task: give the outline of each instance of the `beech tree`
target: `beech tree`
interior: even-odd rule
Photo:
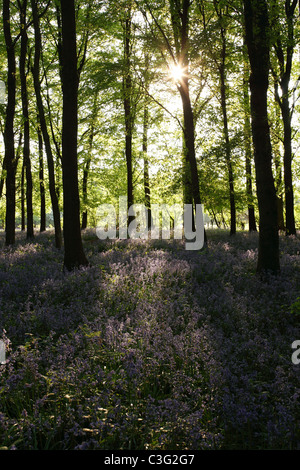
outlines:
[[[75,7],[74,0],[63,0],[60,2],[62,26],[61,74],[63,97],[63,117],[62,140],[63,191],[64,211],[63,236],[64,234],[64,265],[67,270],[71,270],[88,264],[87,260],[85,256],[82,243],[80,225],[80,207],[78,183],[77,137],[78,127],[78,86],[79,80],[77,66],[76,22],[75,19]]]
[[[255,215],[253,191],[252,159],[252,143],[250,112],[249,80],[249,69],[247,52],[247,48],[245,42],[245,38],[243,38],[243,97],[244,119],[244,125],[243,129],[244,133],[245,161],[246,177],[246,185],[247,201],[248,209],[249,231],[257,231]]]
[[[144,99],[143,122],[142,150],[144,167],[143,166],[144,180],[144,185],[145,207],[147,208],[148,228],[150,229],[152,223],[151,210],[151,198],[150,181],[149,170],[148,147],[148,140],[149,118],[149,108],[148,85],[146,79]],[[146,70],[148,63],[148,59],[146,55]]]
[[[131,57],[132,53],[132,7],[130,1],[129,5],[125,7],[124,19],[122,22],[123,27],[124,55],[123,86],[123,101],[125,125],[125,152],[127,172],[127,200],[128,210],[134,203],[133,189],[132,146],[134,118],[133,93],[133,89],[131,64],[132,60]],[[128,216],[128,225],[133,218]]]
[[[82,230],[86,229],[88,224],[88,180],[89,176],[92,157],[93,143],[96,130],[95,128],[96,124],[96,120],[98,109],[98,92],[96,92],[94,96],[93,108],[90,119],[88,130],[88,137],[87,156],[84,162],[83,174],[82,183],[82,198],[83,206],[81,228]]]
[[[201,204],[198,170],[197,166],[195,150],[195,134],[193,108],[190,97],[189,82],[189,28],[190,10],[191,4],[190,0],[184,0],[180,3],[170,0],[170,11],[173,29],[176,54],[172,54],[174,65],[181,68],[183,73],[178,78],[177,83],[177,87],[181,97],[183,110],[183,128],[185,156],[189,170],[192,189],[192,195],[194,204]]]
[[[27,0],[23,0],[23,2],[19,2],[21,34],[21,42],[20,61],[19,65],[21,86],[21,97],[22,103],[23,125],[24,138],[23,145],[23,156],[26,179],[26,201],[27,223],[27,238],[33,238],[34,235],[33,224],[32,192],[33,188],[31,167],[30,150],[30,131],[29,116],[28,103],[27,80],[26,65],[29,59],[27,53],[28,43],[28,39],[26,23],[27,9]]]
[[[14,124],[16,101],[16,70],[15,47],[15,43],[12,38],[10,17],[11,19],[11,2],[8,0],[3,0],[3,25],[7,59],[7,99],[6,114],[4,134],[5,153],[3,167],[6,173],[6,221],[5,225],[6,237],[6,245],[12,245],[15,241],[15,221],[16,199],[16,177],[17,161],[15,153],[14,132]]]
[[[62,241],[60,214],[58,199],[56,191],[55,172],[53,155],[51,145],[51,143],[46,121],[45,112],[42,96],[40,78],[40,62],[42,46],[41,34],[39,20],[39,15],[36,0],[31,0],[31,4],[34,30],[34,41],[35,45],[34,52],[34,59],[32,69],[33,78],[40,126],[46,151],[49,177],[49,190],[51,199],[55,232],[55,244],[57,248],[61,248]]]
[[[282,20],[278,10],[279,6],[277,1],[274,2],[272,10],[272,25],[275,30],[273,37],[273,43],[277,60],[278,67],[272,67],[272,70],[275,83],[275,97],[281,111],[284,131],[283,146],[284,144],[284,156],[283,161],[284,173],[285,203],[286,221],[285,225],[286,235],[296,235],[294,211],[294,197],[292,167],[292,123],[293,109],[290,105],[290,98],[291,92],[289,88],[291,78],[293,58],[295,45],[295,19],[297,11],[298,0],[284,0],[284,17]],[[286,34],[281,34],[284,22],[286,27]]]
[[[167,7],[169,19],[172,27],[172,37],[166,32],[168,28],[164,29],[164,25],[160,24],[159,20],[156,16],[156,12],[152,9],[150,4],[146,2],[146,8],[150,15],[160,37],[164,45],[163,49],[166,51],[166,55],[162,52],[170,72],[173,77],[178,91],[181,98],[183,119],[182,127],[183,143],[183,165],[182,172],[183,192],[184,203],[188,204],[192,203],[195,207],[201,203],[200,189],[198,167],[195,148],[195,121],[192,102],[190,94],[190,23],[192,2],[189,0],[184,0],[180,2],[169,0]],[[205,243],[207,241],[205,232]]]
[[[45,187],[44,172],[43,139],[39,121],[39,116],[37,116],[37,130],[38,140],[39,162],[39,178],[40,200],[40,232],[44,232],[46,229],[46,202]]]
[[[266,0],[244,0],[244,6],[246,41],[251,69],[250,81],[251,101],[252,130],[255,160],[257,193],[259,212],[259,246],[257,272],[269,271],[278,272],[280,268],[279,257],[279,240],[277,222],[277,210],[276,195],[272,170],[272,153],[268,115],[268,106],[267,95],[269,82],[270,60],[270,38],[268,6]]]

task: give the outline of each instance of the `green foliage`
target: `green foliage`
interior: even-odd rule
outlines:
[[[132,9],[131,67],[134,109],[133,150],[133,176],[135,201],[144,201],[142,146],[143,128],[143,107],[145,91],[148,87],[149,126],[148,133],[148,154],[152,202],[182,202],[182,108],[177,90],[168,68],[171,62],[170,49],[176,55],[179,49],[177,25],[180,17],[180,9],[176,2],[149,1],[78,1],[76,14],[77,28],[78,66],[80,70],[79,95],[78,165],[81,209],[89,212],[89,224],[94,225],[96,208],[103,202],[114,202],[126,192],[125,127],[124,119],[122,79],[124,72],[123,33],[124,13],[129,4]],[[226,54],[225,58],[227,111],[231,158],[234,172],[235,197],[239,219],[243,219],[247,211],[244,135],[243,74],[243,13],[240,2],[223,0],[214,2],[191,2],[189,13],[189,33],[190,91],[195,123],[196,152],[202,199],[210,216],[214,213],[219,220],[230,220],[228,179],[220,97],[219,66],[222,48],[222,30],[226,35]],[[61,157],[62,107],[59,59],[60,32],[57,22],[56,2],[52,2],[46,11],[39,5],[43,47],[41,62],[41,69],[43,99],[54,158],[60,209],[63,205]],[[34,50],[33,29],[29,23],[28,28],[29,45],[28,49],[27,78],[30,118],[30,142],[33,182],[33,200],[35,224],[39,225],[40,203],[37,133],[37,115],[31,70]],[[300,31],[298,22],[294,18],[294,43],[287,42],[288,26],[283,1],[270,2],[273,42],[280,40],[283,48],[298,45]],[[275,104],[271,81],[269,100],[269,114],[274,155],[282,168],[282,149],[283,125]],[[297,152],[299,135],[296,125],[300,102],[294,100],[294,128],[293,141],[295,152],[293,166],[295,190],[295,214],[298,225],[300,220],[298,198],[299,177]],[[12,29],[18,59],[20,51],[20,23],[17,3],[12,3]],[[16,147],[22,126],[19,74],[17,66],[17,102],[15,123]],[[21,213],[21,192],[22,150],[20,150],[17,172],[17,219],[19,224]],[[3,39],[0,43],[0,79],[6,81],[6,53]],[[46,156],[44,154],[46,198],[46,210],[50,221],[51,213]],[[292,74],[295,99],[297,96],[297,79],[299,75],[298,56],[294,55]],[[0,216],[3,227],[5,216],[5,185],[0,205]],[[0,104],[0,129],[3,134],[5,118],[5,106]],[[274,167],[278,193],[284,190],[283,179],[278,180],[279,170]],[[83,188],[84,170],[88,164],[87,197]],[[272,67],[275,74],[281,72],[273,52]],[[2,168],[4,153],[4,142],[0,138],[0,163]],[[256,206],[254,161],[252,161],[254,200]],[[91,128],[94,133],[91,144]]]
[[[292,315],[294,315],[297,320],[300,318],[300,296],[296,301],[296,302],[291,305],[291,311]]]

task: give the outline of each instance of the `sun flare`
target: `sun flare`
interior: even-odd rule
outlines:
[[[174,64],[170,66],[170,74],[174,81],[178,82],[178,81],[182,80],[182,79],[184,75],[184,69],[180,66],[182,65],[176,64]]]

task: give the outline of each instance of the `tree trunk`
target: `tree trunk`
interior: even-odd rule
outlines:
[[[94,137],[95,127],[95,121],[97,116],[98,108],[97,104],[98,98],[98,93],[96,93],[94,99],[93,108],[92,112],[89,132],[88,153],[85,163],[83,175],[82,188],[83,204],[82,221],[81,226],[81,230],[87,229],[88,214],[87,210],[88,198],[87,186],[88,182],[89,173],[92,157],[92,153]]]
[[[253,202],[252,179],[252,167],[251,162],[252,156],[250,148],[247,145],[246,154],[246,187],[248,206],[248,215],[249,231],[257,231],[255,216],[255,212]]]
[[[45,116],[44,108],[42,100],[40,82],[39,74],[40,70],[41,40],[39,21],[36,0],[31,0],[35,38],[35,48],[34,65],[32,70],[38,111],[39,115],[40,124],[46,151],[48,168],[49,178],[49,190],[51,199],[55,232],[55,244],[57,248],[61,248],[62,242],[60,215],[58,200],[56,192],[55,179],[55,174],[52,150],[48,131]]]
[[[22,232],[25,231],[26,226],[25,219],[26,218],[25,213],[25,171],[24,160],[23,162],[21,174],[21,192],[20,190],[21,196],[21,230]]]
[[[184,121],[183,140],[183,199],[184,205],[193,205],[192,218],[192,230],[195,231],[195,216],[194,212],[196,204],[200,204],[200,191],[197,164],[195,170],[195,161],[193,165],[191,160],[196,158],[195,155],[194,129],[193,112],[190,100],[188,86],[187,82],[185,91],[180,89],[180,92],[182,101]]]
[[[195,133],[194,124],[193,111],[190,99],[188,78],[187,76],[182,79],[182,83],[180,87],[180,93],[182,101],[184,122],[184,142],[186,159],[187,169],[189,166],[190,172],[190,180],[192,184],[192,192],[194,207],[201,204],[200,189],[198,171],[195,150]],[[205,229],[204,232],[204,243],[207,244],[207,237]]]
[[[286,235],[295,235],[296,233],[294,213],[294,204],[292,168],[292,140],[291,117],[288,94],[288,86],[284,86],[282,90],[283,94],[282,99],[282,114],[284,129],[284,173],[285,195],[286,223]]]
[[[230,221],[230,235],[236,234],[236,209],[235,202],[234,181],[233,170],[231,158],[231,153],[229,135],[228,121],[227,110],[226,87],[225,67],[226,49],[224,32],[222,31],[223,42],[222,53],[222,63],[220,67],[220,73],[221,95],[221,105],[223,117],[223,128],[225,143],[225,152],[228,175],[229,190],[230,208],[230,212],[231,216]]]
[[[244,11],[246,35],[246,40],[251,68],[250,84],[251,94],[251,105],[252,127],[256,172],[256,179],[259,214],[259,244],[257,272],[270,271],[274,273],[280,271],[279,254],[279,241],[277,223],[277,213],[276,196],[272,168],[272,154],[268,116],[267,94],[269,81],[268,81],[270,62],[269,29],[268,7],[265,0],[244,0]]]
[[[183,107],[184,127],[184,137],[187,159],[189,163],[191,174],[192,188],[194,204],[201,204],[199,181],[195,150],[195,135],[193,111],[189,91],[189,79],[188,75],[189,65],[189,10],[190,4],[189,0],[184,0],[182,10],[179,15],[181,19],[181,34],[180,41],[181,45],[179,62],[185,73],[180,81],[179,88]],[[173,27],[174,31],[177,29]]]
[[[63,187],[64,215],[64,224],[63,228],[65,253],[64,258],[64,266],[68,271],[88,264],[84,253],[81,236],[80,223],[80,207],[78,183],[77,137],[78,127],[78,84],[76,34],[75,7],[74,0],[61,0],[60,4],[61,8],[62,30],[62,68],[61,72],[63,96],[63,118],[62,141]]]
[[[148,103],[147,90],[145,96],[143,122],[143,131],[142,146],[144,169],[143,167],[144,179],[144,189],[145,207],[147,208],[148,230],[150,230],[152,225],[151,204],[150,181],[149,171],[148,148],[148,138],[149,116]]]
[[[288,0],[285,3],[285,11],[287,26],[287,42],[286,51],[284,51],[280,37],[278,36],[274,45],[279,65],[280,73],[280,78],[275,78],[276,83],[275,87],[276,99],[280,106],[284,128],[284,160],[283,164],[284,168],[285,198],[286,220],[286,235],[296,235],[294,211],[294,197],[293,188],[292,165],[292,129],[291,127],[292,113],[289,102],[289,85],[292,69],[292,64],[295,44],[294,33],[294,17],[298,1],[294,0],[292,1]],[[278,81],[280,85],[282,93],[282,99],[278,94]]]
[[[185,142],[186,140],[184,132],[183,133],[183,141],[182,164],[182,174],[183,196],[183,203],[186,204],[192,204],[193,206],[193,187],[191,177],[191,170],[189,161],[189,157]]]
[[[1,176],[0,179],[0,200],[3,194],[3,190],[5,179],[4,172],[5,174],[4,163],[3,161]]]
[[[88,157],[85,163],[84,170],[82,186],[83,195],[83,199],[84,209],[82,215],[82,220],[81,229],[83,230],[87,228],[87,214],[88,216],[87,207],[87,201],[88,203],[87,194],[87,185],[89,172],[91,160],[91,158],[89,154]],[[90,139],[92,140],[91,136]]]
[[[16,197],[15,193],[16,189],[16,175],[17,161],[15,157],[14,132],[14,123],[16,99],[16,69],[14,45],[12,40],[10,26],[10,0],[3,0],[3,25],[7,57],[7,99],[6,114],[4,134],[5,153],[4,158],[4,167],[6,171],[6,218],[5,225],[6,237],[5,241],[6,245],[11,245],[15,243],[15,211]]]
[[[193,117],[193,112],[189,94],[188,80],[184,77],[183,84],[180,89],[181,98],[183,107],[184,125],[184,137],[187,160],[189,163],[191,173],[192,189],[194,204],[201,204],[198,172],[195,151],[195,135]]]
[[[275,187],[277,202],[278,227],[278,230],[285,231],[284,210],[283,192],[282,183],[282,167],[280,147],[280,137],[277,137],[273,142],[273,150],[275,169]],[[280,136],[280,129],[279,122],[281,118],[280,111],[280,107],[276,105],[275,110],[275,131],[276,135]],[[277,94],[276,85],[275,87],[275,99]]]
[[[39,159],[39,177],[40,199],[40,232],[44,232],[46,229],[46,208],[45,193],[44,172],[43,149],[43,140],[41,130],[40,128],[39,117],[37,119],[38,124],[37,133],[38,131]]]
[[[171,15],[178,63],[182,68],[184,72],[177,85],[181,97],[183,112],[183,130],[186,165],[184,169],[184,176],[188,182],[188,166],[190,171],[190,179],[192,187],[192,194],[194,206],[201,204],[200,189],[198,172],[195,149],[195,134],[193,110],[190,97],[189,88],[189,9],[191,4],[189,0],[183,0],[182,5],[182,9],[177,3],[172,0],[170,3]],[[206,232],[204,229],[204,244],[207,242]]]
[[[132,35],[131,26],[131,10],[130,7],[126,13],[124,32],[124,65],[123,88],[123,99],[125,119],[125,153],[127,169],[127,191],[128,209],[134,204],[133,187],[132,153],[133,123],[132,94],[131,62],[131,33]],[[128,216],[128,226],[133,219],[133,216]]]
[[[23,0],[20,11],[21,33],[21,46],[19,70],[20,70],[21,90],[22,109],[23,117],[24,140],[23,143],[23,156],[26,178],[26,203],[27,225],[27,239],[31,239],[34,237],[33,218],[32,191],[33,187],[32,178],[30,154],[30,135],[29,118],[28,105],[27,82],[26,72],[25,68],[26,64],[27,50],[28,40],[27,31],[25,27],[26,22],[27,0]]]
[[[246,56],[246,45],[244,42],[243,53],[244,57],[243,78],[243,95],[244,117],[244,121],[245,157],[246,163],[245,167],[246,171],[246,190],[248,210],[248,214],[249,232],[253,231],[257,231],[255,216],[255,211],[253,201],[252,174],[252,159],[251,136],[250,106],[249,87],[249,79],[248,62]]]

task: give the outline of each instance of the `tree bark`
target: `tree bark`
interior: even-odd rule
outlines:
[[[296,233],[295,221],[294,212],[294,194],[293,187],[292,164],[292,138],[291,117],[288,94],[288,87],[284,86],[282,92],[283,90],[282,103],[282,114],[284,129],[284,173],[285,195],[286,224],[286,235],[295,235]]]
[[[244,58],[243,69],[243,98],[244,116],[244,120],[245,158],[246,162],[245,166],[246,174],[246,190],[248,210],[248,216],[249,232],[257,231],[255,216],[255,211],[253,202],[252,173],[252,159],[251,136],[250,106],[249,87],[249,76],[248,63],[246,55],[246,45],[244,42],[243,53]]]
[[[84,169],[82,186],[83,198],[84,209],[82,215],[82,220],[81,229],[83,230],[87,228],[87,222],[88,220],[87,215],[88,217],[87,206],[88,199],[87,192],[87,187],[89,171],[91,162],[91,158],[89,154],[85,163]],[[92,138],[90,135],[90,140],[91,142]],[[92,143],[90,143],[90,148],[92,145]]]
[[[85,230],[87,227],[87,216],[88,214],[86,204],[87,206],[87,185],[88,177],[90,169],[91,160],[92,159],[88,158],[85,164],[85,166],[83,170],[82,191],[82,196],[84,207],[84,209],[82,213],[81,226],[81,230]]]
[[[21,230],[22,232],[25,231],[26,225],[25,218],[26,220],[25,211],[25,169],[24,162],[23,160],[21,175],[21,192],[20,190],[21,196]]]
[[[128,209],[134,204],[133,187],[132,153],[133,123],[132,94],[131,62],[131,36],[132,32],[131,17],[131,9],[127,8],[125,20],[124,29],[124,65],[123,88],[123,98],[125,121],[125,152],[127,172],[127,191]],[[133,216],[128,216],[128,226],[133,219]]]
[[[62,238],[59,206],[56,192],[55,179],[55,174],[52,150],[48,131],[45,116],[44,108],[42,100],[39,74],[40,74],[41,37],[36,0],[31,0],[33,18],[33,22],[35,34],[35,47],[34,64],[32,70],[38,111],[39,115],[40,125],[44,141],[47,159],[49,179],[49,190],[51,199],[55,232],[55,246],[60,249],[62,245]]]
[[[86,160],[84,165],[82,185],[82,190],[83,210],[82,215],[81,230],[87,229],[88,215],[87,207],[88,203],[88,191],[87,189],[90,167],[92,159],[92,153],[94,137],[95,129],[95,121],[97,116],[98,108],[97,101],[98,103],[98,93],[96,93],[94,99],[93,107],[89,129],[88,152]]]
[[[27,0],[23,0],[23,4],[20,4],[21,8],[20,12],[21,34],[21,47],[19,68],[20,72],[21,88],[22,111],[23,117],[24,140],[23,143],[23,156],[26,178],[26,203],[27,225],[27,239],[34,239],[33,216],[32,191],[33,189],[30,154],[30,128],[29,123],[28,100],[27,86],[26,67],[26,63],[28,39],[27,32],[25,26],[26,22],[27,4]]]
[[[38,136],[39,159],[39,177],[40,199],[40,232],[44,232],[46,229],[46,205],[45,194],[44,171],[43,148],[43,139],[40,126],[39,117],[37,118],[38,126],[37,130]]]
[[[15,243],[15,213],[16,197],[15,193],[16,189],[16,174],[17,162],[15,154],[14,135],[14,123],[16,100],[16,73],[15,50],[11,35],[10,22],[10,0],[3,0],[3,25],[6,49],[7,57],[7,99],[6,114],[4,134],[5,153],[4,158],[4,166],[6,173],[6,213],[5,226],[6,236],[5,241],[6,245],[11,245]]]
[[[176,31],[180,31],[180,38],[176,39],[180,44],[179,63],[183,69],[184,73],[178,85],[183,107],[184,135],[184,143],[186,158],[190,171],[190,175],[192,187],[192,191],[194,206],[201,204],[200,189],[195,147],[195,132],[193,110],[190,97],[189,88],[189,16],[190,0],[183,0],[182,11],[177,11],[177,14],[173,15],[173,23],[180,20],[180,29],[178,30],[179,23],[173,25],[174,35]],[[207,242],[206,232],[204,229],[204,242]],[[176,5],[172,5],[173,9]]]
[[[280,106],[284,128],[284,157],[283,161],[284,173],[285,195],[286,225],[286,235],[296,235],[294,211],[294,194],[293,187],[292,164],[292,125],[291,127],[292,113],[289,101],[289,86],[292,68],[293,55],[295,46],[294,33],[294,17],[297,5],[297,0],[285,0],[285,11],[287,23],[287,31],[288,41],[285,53],[283,49],[280,36],[274,45],[279,64],[280,74],[279,82],[283,96],[279,98],[277,83],[275,87],[276,99]]]
[[[214,1],[214,6],[218,21],[221,42],[220,57],[220,61],[216,58],[214,59],[217,65],[220,83],[220,88],[221,106],[223,118],[223,133],[225,145],[225,159],[227,168],[229,191],[230,213],[230,235],[234,235],[236,232],[236,210],[234,184],[234,175],[231,154],[231,147],[230,143],[228,119],[227,106],[227,94],[226,71],[227,47],[227,19],[226,17],[228,13],[225,2],[225,8],[216,1]]]
[[[270,59],[269,26],[268,6],[265,0],[244,0],[244,12],[246,36],[246,41],[251,67],[250,85],[251,93],[251,104],[252,130],[256,171],[256,179],[259,214],[259,243],[257,272],[269,271],[276,273],[280,270],[279,255],[279,240],[277,224],[277,214],[276,195],[272,170],[272,153],[268,115],[267,95],[269,80]]]
[[[280,139],[280,129],[279,122],[281,118],[280,107],[276,105],[275,110],[275,132],[278,137],[273,141],[273,150],[275,169],[275,187],[277,202],[278,227],[278,230],[285,231],[284,210],[283,192],[282,177],[282,165],[280,147],[281,140]],[[277,92],[275,84],[275,99]]]
[[[78,180],[77,140],[78,124],[78,86],[79,82],[77,68],[76,25],[74,0],[61,0],[60,4],[61,8],[62,30],[62,67],[61,71],[63,98],[63,114],[62,147],[63,185],[64,217],[63,233],[64,235],[64,266],[68,271],[88,264],[87,260],[85,256],[82,243],[80,225],[80,208]]]
[[[152,225],[151,204],[150,177],[149,172],[148,147],[148,136],[149,120],[148,97],[148,86],[146,83],[146,91],[144,97],[144,102],[143,125],[142,150],[143,156],[143,160],[144,168],[143,166],[144,182],[144,191],[145,205],[147,212],[148,230],[150,230]]]
[[[193,109],[190,97],[189,86],[189,11],[191,4],[190,0],[184,0],[180,3],[173,0],[169,0],[171,18],[176,52],[176,56],[172,56],[173,61],[182,68],[183,73],[181,78],[177,81],[177,87],[181,97],[183,113],[183,144],[184,148],[183,163],[183,176],[184,198],[184,204],[189,204],[193,202],[194,208],[201,203],[199,179],[198,172],[195,149],[195,130]],[[206,232],[204,229],[204,244],[207,242]],[[191,197],[189,188],[191,188],[192,200]]]
[[[231,217],[230,220],[230,235],[236,234],[236,210],[235,199],[234,182],[233,169],[231,155],[228,121],[227,110],[226,83],[226,73],[225,69],[226,51],[226,44],[225,31],[221,28],[222,43],[221,64],[219,68],[220,75],[221,95],[221,105],[223,117],[223,130],[225,142],[225,152],[228,175],[229,190],[230,210]]]

